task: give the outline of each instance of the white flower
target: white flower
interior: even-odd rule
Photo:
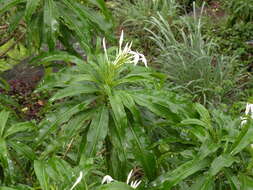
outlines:
[[[137,179],[136,181],[132,181],[130,185],[131,187],[135,189],[140,185],[141,181],[141,180],[138,181]]]
[[[121,53],[121,49],[123,42],[124,37],[124,33],[123,30],[122,30],[119,42],[119,53]]]
[[[114,180],[111,176],[107,175],[105,176],[104,176],[102,180],[102,184],[107,183],[107,184],[113,182],[111,181],[115,181]]]
[[[73,186],[72,186],[70,190],[72,190],[76,187],[78,183],[80,183],[83,177],[83,173],[81,171],[80,174]]]
[[[147,61],[144,55],[142,54],[138,54],[142,57],[141,58],[140,60],[144,63],[145,67],[147,67]]]
[[[137,65],[138,62],[141,61],[144,63],[145,67],[147,67],[147,61],[144,55],[138,52],[132,51],[128,52],[133,55],[133,59],[132,63],[135,65]]]
[[[128,175],[126,183],[129,184],[130,180],[132,176],[133,171],[132,169]]]
[[[107,52],[106,45],[105,38],[103,38],[103,47],[104,51],[107,61],[109,61]]]
[[[123,47],[122,47],[124,39],[124,33],[122,29],[121,35],[119,41],[119,46],[118,53],[115,60],[111,63],[114,65],[120,66],[121,65],[128,62],[129,63],[133,63],[135,66],[140,61],[144,63],[145,67],[147,67],[147,61],[144,55],[136,51],[131,50],[132,44],[132,42],[128,43]],[[109,62],[106,46],[105,40],[103,37],[103,47],[107,61]]]
[[[242,126],[247,123],[247,118],[243,117],[240,117],[242,121],[241,122],[241,126]]]
[[[128,175],[126,183],[131,186],[131,187],[135,189],[140,185],[141,181],[142,180],[137,181],[139,180],[133,181],[130,183],[130,180],[133,175],[133,171],[132,169]]]
[[[142,180],[131,181],[131,184],[130,181],[133,175],[133,171],[132,169],[128,175],[127,179],[126,184],[130,185],[133,189],[135,189],[140,185],[141,181]],[[107,175],[105,176],[104,176],[102,180],[102,184],[108,183],[107,184],[112,182],[115,181],[111,176]]]
[[[250,115],[250,116],[253,120],[253,104],[247,103],[245,111],[245,115]],[[241,120],[241,125],[243,125],[247,123],[247,117],[240,117],[242,121]]]
[[[133,61],[134,65],[138,65],[137,64],[140,58],[140,56],[138,52],[131,51],[130,54],[132,54],[134,57]]]
[[[253,120],[253,104],[247,103],[245,111],[245,115],[250,115],[250,116]],[[242,121],[241,122],[241,126],[242,126],[247,123],[247,117],[240,117]],[[250,148],[253,148],[253,144],[249,145],[252,147]]]
[[[253,118],[253,104],[251,104],[247,103],[245,113],[247,115],[251,114],[251,118]]]

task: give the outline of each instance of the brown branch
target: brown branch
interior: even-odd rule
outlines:
[[[64,159],[71,148],[73,143],[74,138],[72,138],[69,144],[68,145],[68,146],[63,156],[63,160]]]

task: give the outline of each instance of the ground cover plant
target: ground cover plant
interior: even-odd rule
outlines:
[[[2,35],[0,43],[0,190],[187,190],[240,190],[253,189],[253,120],[253,109],[251,79],[252,55],[251,48],[251,13],[252,1],[227,1],[223,2],[216,0],[201,1],[147,0],[90,0],[86,1],[74,0],[69,1],[61,0],[0,0],[0,31]],[[241,9],[248,3],[247,12]]]

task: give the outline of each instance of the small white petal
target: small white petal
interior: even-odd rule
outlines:
[[[122,52],[123,54],[127,54],[131,51],[132,41],[129,45],[129,43],[126,44]]]
[[[131,178],[133,173],[133,171],[132,169],[128,175],[126,183],[129,184]]]
[[[81,182],[83,175],[83,173],[81,171],[80,174],[73,186],[72,186],[70,190],[73,190],[77,185],[77,184]]]
[[[242,126],[247,123],[247,118],[243,117],[239,117],[241,118],[241,126]]]
[[[103,46],[104,52],[108,51],[106,49],[105,37],[104,39],[103,37],[103,41],[101,42],[103,42]]]
[[[248,103],[246,104],[245,115],[250,115],[250,116],[253,120],[253,104]],[[245,117],[241,117],[242,122],[241,120],[241,126],[247,123],[247,118]]]
[[[121,53],[124,54],[125,54],[129,51],[128,44],[127,42],[124,48]]]
[[[246,115],[249,114],[250,110],[250,105],[251,104],[247,103],[245,113]]]
[[[109,61],[107,53],[106,45],[105,38],[103,38],[103,47],[104,51],[107,61]]]
[[[102,184],[106,183],[110,183],[115,180],[111,177],[112,176],[107,175],[105,176],[104,176],[102,180]]]
[[[129,47],[129,52],[130,50],[131,52],[132,42],[130,42]]]
[[[123,44],[124,35],[124,31],[122,29],[120,38],[119,43],[119,49],[121,53],[122,44]]]
[[[147,65],[147,61],[144,55],[142,54],[140,54],[141,58],[141,61],[144,63],[145,67],[149,67]]]
[[[132,181],[130,186],[135,189],[140,185],[141,181],[142,180],[138,181],[139,180],[135,181]]]
[[[139,63],[140,57],[139,53],[133,52],[132,50],[131,54],[133,55],[134,59],[133,61],[134,65],[137,65],[138,61]]]

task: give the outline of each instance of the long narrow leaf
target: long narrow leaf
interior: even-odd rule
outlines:
[[[56,5],[55,7],[55,2],[52,0],[45,0],[44,9],[44,28],[47,40],[47,41],[49,48],[50,51],[54,50],[56,43],[56,35],[59,29],[58,16],[59,16],[57,10]]]
[[[26,22],[29,22],[31,18],[32,14],[33,15],[36,10],[36,9],[40,2],[40,0],[27,0],[26,8],[25,12],[25,16]]]
[[[38,179],[43,190],[47,190],[51,189],[49,188],[50,184],[49,183],[49,179],[46,173],[46,170],[45,165],[42,161],[36,160],[34,162],[34,167],[35,173]]]
[[[36,159],[36,155],[34,151],[27,145],[23,143],[20,142],[8,141],[8,143],[13,149],[14,150],[17,152],[18,152],[24,155],[24,156],[32,161]]]
[[[80,85],[69,86],[69,87],[62,89],[64,90],[59,90],[50,100],[50,101],[54,101],[60,99],[71,96],[76,96],[82,94],[88,94],[93,93],[98,91],[98,88],[95,87],[88,84],[83,84],[82,86]]]
[[[22,132],[30,130],[34,130],[35,129],[33,124],[30,122],[22,122],[24,123],[19,123],[15,125],[13,125],[7,129],[4,135],[5,138],[9,138],[8,137],[15,134],[16,133]]]
[[[135,155],[136,160],[139,160],[143,168],[145,173],[149,180],[154,180],[156,176],[157,170],[156,172],[157,166],[157,165],[154,153],[150,151],[147,150],[147,143],[145,146],[142,140],[142,143],[141,140],[142,139],[146,137],[146,134],[141,131],[139,124],[136,124],[131,126],[131,132],[133,136],[133,146],[132,150],[134,155]]]
[[[232,155],[228,154],[224,154],[222,155],[218,156],[220,157],[215,158],[211,165],[210,170],[211,177],[212,176],[214,176],[224,168],[226,167],[230,167],[235,161],[236,163],[236,160]]]
[[[29,62],[31,63],[35,63],[42,64],[54,61],[60,61],[58,60],[64,61],[68,63],[70,62],[71,63],[80,64],[80,65],[84,64],[84,61],[81,59],[75,56],[69,54],[65,52],[58,52],[60,51],[56,52],[45,53],[34,58]]]
[[[79,104],[70,109],[66,111],[58,118],[57,119],[52,125],[45,129],[40,132],[42,133],[40,133],[36,143],[39,145],[42,143],[44,138],[49,134],[57,129],[62,123],[67,121],[75,114],[79,112],[80,112],[86,108],[87,104],[90,104],[86,102],[83,103]]]
[[[1,1],[0,2],[0,15],[4,13],[6,11],[14,7],[18,4],[25,2],[27,0],[3,0]]]
[[[6,126],[6,122],[7,122],[9,116],[9,112],[8,112],[4,110],[0,112],[0,137],[3,137]]]
[[[108,110],[105,106],[101,106],[103,107],[99,107],[98,113],[95,115],[89,128],[89,130],[87,136],[86,153],[87,157],[90,157],[95,155],[98,149],[98,147],[100,147],[107,134],[108,130],[109,115]]]
[[[211,162],[207,159],[203,159],[201,160],[198,158],[194,158],[196,159],[187,162],[175,169],[174,171],[170,172],[167,173],[161,176],[156,180],[153,183],[154,186],[161,186],[168,190],[189,176],[203,169],[209,165],[210,163]]]
[[[243,126],[243,128],[240,133],[239,135],[232,146],[232,149],[231,154],[234,155],[238,153],[251,143],[253,142],[252,138],[253,134],[253,122],[250,120],[247,124]]]

